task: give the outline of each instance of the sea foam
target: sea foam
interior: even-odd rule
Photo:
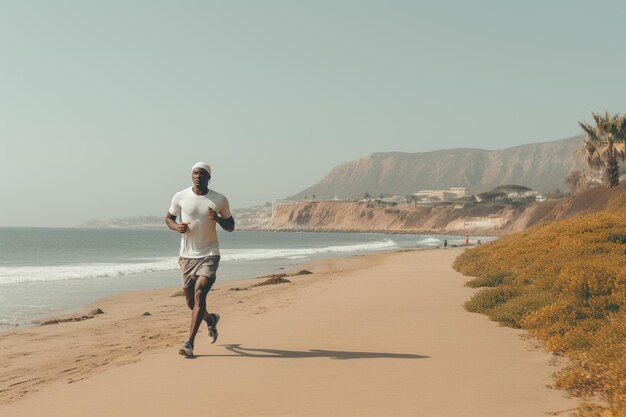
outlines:
[[[396,248],[397,244],[392,240],[386,239],[382,241],[360,244],[336,246],[330,246],[317,248],[273,249],[230,250],[226,249],[222,249],[222,260],[229,261],[248,261],[274,259],[297,259],[313,255],[328,253],[372,251]]]
[[[441,243],[442,245],[442,240],[435,238],[430,237],[417,241],[418,245],[423,246],[439,246]]]
[[[111,276],[115,276],[171,270],[177,268],[176,258],[169,258],[158,261],[135,263],[114,263],[110,264],[98,263],[90,263],[70,265],[52,266],[12,267],[0,267],[0,285],[27,282],[52,281],[75,279],[95,278]]]

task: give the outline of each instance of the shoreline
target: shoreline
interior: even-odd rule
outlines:
[[[15,329],[32,327],[32,322],[58,315],[82,311],[84,305],[105,296],[131,290],[171,287],[178,285],[178,271],[174,256],[168,258],[159,253],[155,269],[149,263],[114,261],[107,267],[95,263],[93,271],[88,263],[83,266],[70,262],[65,269],[62,256],[59,265],[49,270],[39,267],[33,273],[33,283],[29,280],[4,283],[0,313],[3,319],[0,323],[0,333]],[[282,232],[285,236],[268,232],[248,233],[243,239],[250,239],[250,253],[243,253],[241,249],[235,249],[232,260],[228,251],[220,266],[218,281],[244,278],[252,279],[261,274],[268,274],[303,260],[291,258],[294,253],[300,258],[315,259],[322,257],[344,256],[347,252],[359,253],[408,247],[413,248],[442,246],[444,237],[448,239],[450,247],[461,247],[463,236],[433,236],[409,234],[349,234],[305,233],[302,237],[307,243],[290,248],[289,242],[301,242],[298,233]],[[265,252],[255,256],[255,244],[269,239],[280,241],[283,246],[263,250],[273,257],[265,259]],[[68,274],[84,274],[76,277],[63,277]],[[16,271],[18,279],[25,274],[21,271]],[[476,237],[488,242],[492,237]],[[328,240],[325,247],[317,242]],[[39,290],[34,294],[35,282]],[[95,231],[88,236],[98,236]],[[23,302],[30,297],[30,303]]]
[[[32,314],[32,318],[14,325],[7,322],[0,325],[0,336],[7,332],[37,327],[43,322],[57,319],[64,320],[75,317],[80,318],[91,310],[93,305],[97,305],[99,301],[120,295],[135,293],[140,294],[146,291],[170,289],[176,291],[180,288],[176,285],[180,283],[180,271],[177,267],[172,269],[102,277],[89,279],[99,279],[101,282],[96,282],[99,286],[108,287],[107,281],[116,280],[130,280],[130,282],[149,281],[158,283],[153,287],[146,287],[136,283],[137,288],[114,289],[104,294],[83,295],[83,301],[67,306],[62,305],[55,307],[56,311],[48,313]],[[234,282],[255,280],[265,276],[281,273],[295,268],[299,265],[364,254],[388,253],[403,249],[393,249],[368,252],[359,252],[352,254],[328,254],[320,258],[301,262],[286,259],[278,260],[276,265],[259,266],[262,274],[256,273],[247,274],[238,272],[233,279],[234,272],[230,272],[226,278],[220,278],[221,273],[224,273],[224,268],[237,268],[237,265],[220,265],[220,269],[215,287],[219,284],[225,285]],[[58,281],[43,281],[38,285],[65,285],[71,282],[84,286],[88,286],[94,283],[87,280],[60,280]],[[162,285],[165,278],[172,284]],[[432,249],[427,247],[415,248],[415,250]],[[28,282],[22,284],[31,285],[35,283]]]
[[[509,233],[513,233],[512,231],[496,229],[487,229],[483,230],[479,229],[463,230],[441,230],[437,229],[433,230],[416,230],[406,229],[398,230],[376,229],[367,230],[357,229],[344,229],[322,228],[252,228],[240,229],[246,231],[283,233],[288,232],[329,233],[348,233],[371,234],[396,235],[410,235],[463,236],[465,235],[485,237],[493,237],[497,238]]]
[[[474,291],[462,285],[467,279],[451,269],[451,261],[464,250],[408,249],[310,261],[282,271],[292,273],[304,269],[314,273],[287,277],[292,283],[251,287],[265,278],[218,282],[207,301],[222,314],[218,344],[208,345],[204,325],[196,341],[196,360],[186,360],[175,353],[188,331],[189,310],[174,288],[120,294],[93,302],[87,308],[101,307],[105,313],[88,320],[15,330],[0,335],[0,414],[30,416],[42,414],[68,417],[88,414],[96,416],[126,415],[147,416],[172,415],[186,407],[190,412],[201,412],[209,404],[201,398],[182,404],[186,384],[213,383],[211,410],[219,415],[375,415],[414,416],[418,411],[423,415],[512,416],[546,415],[576,406],[563,393],[545,388],[550,382],[552,356],[531,347],[523,332],[500,327],[482,316],[466,312],[461,305]]]

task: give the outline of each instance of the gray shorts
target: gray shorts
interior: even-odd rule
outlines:
[[[187,288],[195,285],[195,281],[198,276],[204,276],[208,278],[210,283],[213,284],[216,279],[216,272],[218,268],[220,259],[220,255],[214,255],[201,258],[188,258],[180,257],[178,262],[181,268],[183,288]]]

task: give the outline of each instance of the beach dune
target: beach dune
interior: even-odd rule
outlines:
[[[578,404],[560,391],[550,389],[551,374],[558,369],[554,360],[521,331],[502,327],[483,316],[466,312],[462,306],[474,290],[462,286],[467,279],[449,266],[462,249],[433,249],[362,255],[316,262],[301,266],[314,273],[289,277],[290,283],[250,288],[255,281],[226,282],[218,285],[208,301],[222,315],[218,342],[209,345],[204,327],[198,337],[193,360],[184,358],[176,353],[186,334],[189,314],[181,297],[171,297],[175,290],[162,290],[119,295],[97,303],[106,313],[88,320],[25,329],[0,336],[0,415],[7,416],[231,416],[439,416],[521,417],[564,415]]]

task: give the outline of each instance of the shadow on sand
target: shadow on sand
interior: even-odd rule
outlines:
[[[380,359],[384,358],[391,359],[419,359],[430,358],[426,356],[411,354],[399,354],[393,353],[371,352],[341,351],[336,351],[316,349],[311,349],[307,351],[296,351],[273,349],[265,349],[245,348],[238,344],[220,345],[234,354],[232,355],[197,355],[197,357],[207,356],[211,357],[220,356],[236,356],[260,358],[325,358],[342,360],[353,359]]]

